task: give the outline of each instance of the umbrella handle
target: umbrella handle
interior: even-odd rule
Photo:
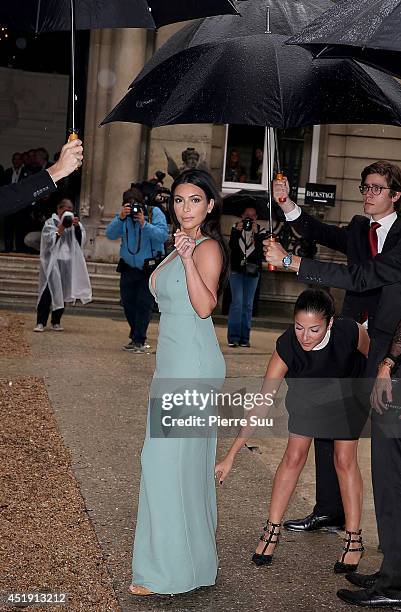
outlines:
[[[277,172],[276,177],[277,180],[285,180],[285,178],[286,178],[282,172]],[[285,203],[287,199],[286,197],[282,197],[278,198],[279,203]]]
[[[272,233],[268,235],[268,240],[271,242],[277,242],[277,236],[274,234]],[[269,263],[267,267],[267,270],[270,272],[274,271],[277,269],[274,265]]]
[[[68,142],[72,142],[73,141],[78,140],[79,137],[77,132],[74,131],[70,133],[68,138]],[[78,164],[76,167],[76,170],[79,170],[80,166]]]

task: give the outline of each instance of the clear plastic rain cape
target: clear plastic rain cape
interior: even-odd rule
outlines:
[[[74,302],[79,299],[84,305],[92,300],[92,290],[83,251],[76,237],[74,226],[65,229],[62,235],[57,239],[56,231],[60,221],[58,215],[54,214],[45,223],[41,236],[40,259],[39,292],[38,303],[47,284],[52,298],[52,310],[63,308],[65,303]],[[82,248],[85,241],[86,234],[82,224],[79,224],[82,234]]]

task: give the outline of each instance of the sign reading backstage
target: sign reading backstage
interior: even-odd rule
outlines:
[[[305,205],[318,205],[335,206],[336,185],[327,185],[323,184],[307,183],[305,190]]]

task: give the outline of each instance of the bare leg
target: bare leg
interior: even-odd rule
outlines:
[[[281,523],[282,518],[297,484],[298,480],[306,461],[312,438],[297,436],[290,434],[284,455],[277,469],[274,480],[268,516],[270,521],[277,524]],[[264,552],[263,554],[268,555],[272,554],[275,547],[275,543],[271,543]],[[261,541],[256,550],[257,554],[262,554],[265,543]]]
[[[336,440],[334,444],[334,461],[339,483],[344,509],[346,525],[346,531],[356,532],[360,529],[363,495],[363,482],[357,460],[357,454],[358,440]],[[358,563],[362,553],[360,552],[348,552],[344,559],[344,563]],[[351,543],[350,550],[362,546],[357,543]],[[357,536],[352,536],[352,539],[357,539]]]

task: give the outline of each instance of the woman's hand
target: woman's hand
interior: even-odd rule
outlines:
[[[371,406],[375,409],[378,414],[382,414],[382,410],[388,410],[385,401],[392,402],[392,385],[390,368],[385,365],[379,368],[377,376],[370,397]],[[384,400],[384,396],[386,396],[386,400]]]
[[[233,465],[234,457],[228,454],[221,462],[216,464],[215,469],[215,476],[218,480],[221,485],[230,472]]]
[[[183,260],[187,260],[192,258],[193,253],[196,246],[196,242],[194,238],[189,237],[186,233],[178,229],[174,235],[175,238],[174,243],[177,251],[179,255]]]

